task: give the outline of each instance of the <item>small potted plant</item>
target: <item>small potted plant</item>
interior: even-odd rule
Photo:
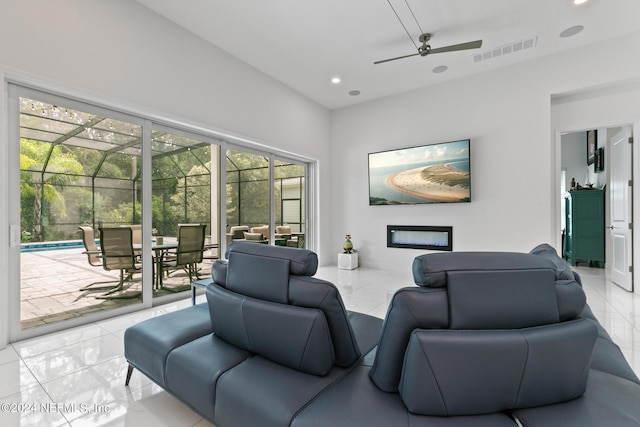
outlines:
[[[152,228],[152,235],[156,243],[156,245],[162,245],[163,243],[163,237],[161,236],[157,236],[158,232],[157,228],[153,227],[155,228]]]

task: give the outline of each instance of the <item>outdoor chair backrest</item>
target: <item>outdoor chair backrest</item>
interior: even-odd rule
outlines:
[[[102,262],[105,270],[132,269],[136,269],[136,255],[133,248],[132,237],[132,230],[128,227],[115,227],[111,228],[100,228],[100,245],[102,256]]]
[[[132,243],[141,245],[142,243],[142,232],[141,225],[139,224],[133,224],[127,226],[132,229]]]
[[[83,236],[83,242],[88,260],[89,264],[93,266],[100,266],[102,263],[100,259],[100,250],[95,241],[95,234],[93,228],[88,226],[80,226]]]
[[[187,265],[202,262],[205,236],[205,224],[179,224],[178,231],[177,265]]]

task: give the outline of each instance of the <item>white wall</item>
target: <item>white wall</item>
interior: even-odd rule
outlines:
[[[561,135],[561,166],[566,172],[566,186],[565,191],[569,191],[571,180],[575,179],[576,184],[584,186],[586,183],[585,179],[588,175],[587,154],[587,136],[586,131],[579,131]]]
[[[582,130],[575,132],[571,132],[561,135],[561,167],[566,170],[566,191],[569,191],[571,180],[573,177],[578,185],[585,186],[592,183],[595,188],[601,188],[607,183],[607,173],[596,173],[593,164],[587,165],[587,130]],[[605,162],[608,152],[607,148],[608,146],[607,136],[610,130],[606,128],[599,128],[597,131],[597,148],[605,147]]]
[[[144,113],[200,126],[204,129],[223,132],[281,150],[319,160],[321,167],[329,160],[330,114],[328,110],[145,8],[138,3],[126,0],[66,0],[51,2],[32,0],[4,0],[0,17],[0,68],[8,77],[49,84],[119,107],[131,107]],[[328,227],[330,223],[330,206],[328,202],[322,205],[319,217],[320,225]],[[330,177],[325,173],[319,183],[321,193],[328,191]]]
[[[351,233],[354,244],[360,251],[360,264],[408,269],[414,257],[424,251],[386,248],[386,224],[453,225],[453,246],[456,251],[481,250],[504,250],[527,251],[538,243],[548,242],[559,248],[560,237],[557,204],[559,177],[554,127],[562,127],[556,120],[552,123],[551,96],[557,94],[640,76],[640,60],[629,55],[640,41],[640,33],[628,38],[602,43],[562,55],[553,56],[332,112],[332,137],[335,178],[332,183],[333,229],[334,248],[340,248],[343,233]],[[398,206],[368,206],[367,177],[367,154],[371,152],[453,140],[471,137],[472,200],[470,204]],[[614,107],[608,113],[613,117],[627,116],[640,118],[640,111],[624,111]],[[624,60],[625,67],[609,66]],[[561,123],[570,128],[568,119]],[[589,127],[588,121],[580,129]],[[599,53],[595,62],[594,51]]]
[[[315,226],[319,229],[331,229],[331,200],[326,195],[329,189],[330,115],[328,110],[171,23],[135,2],[126,0],[66,0],[52,1],[30,0],[3,0],[0,15],[0,79],[31,84],[77,96],[131,112],[196,126],[206,131],[217,131],[317,160],[321,171],[317,185],[320,197],[324,197]],[[0,322],[0,347],[6,330],[7,272],[7,247],[3,242],[0,249],[0,298],[2,302]],[[0,200],[7,200],[6,152],[7,140],[6,128],[0,120]],[[0,239],[8,243],[7,203],[2,203],[3,208],[0,212]],[[7,95],[5,84],[0,89],[0,112],[4,120]],[[330,245],[321,233],[319,239],[319,252]]]
[[[610,173],[609,139],[620,130],[617,126],[626,125],[632,125],[635,142],[640,139],[640,80],[632,80],[619,83],[611,86],[595,88],[558,97],[554,101],[552,108],[552,127],[557,134],[563,132],[597,127],[599,132],[598,139],[598,144],[605,147],[605,169],[604,173],[597,174],[599,180],[606,180]],[[637,224],[640,219],[640,187],[636,185],[633,189],[634,206],[633,211],[633,222]],[[636,230],[633,242],[633,265],[640,266],[640,240]],[[634,173],[634,181],[638,182],[640,170],[640,150],[634,148],[632,161]],[[606,260],[611,260],[611,250],[610,235],[605,233]],[[610,214],[608,208],[605,212],[605,223],[610,224]],[[634,279],[637,288],[638,278],[636,273]],[[610,203],[607,197],[606,206]],[[561,215],[560,209],[557,215]]]

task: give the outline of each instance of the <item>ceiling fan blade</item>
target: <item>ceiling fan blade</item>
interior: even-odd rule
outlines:
[[[419,53],[413,53],[415,54],[411,54],[393,58],[378,61],[374,62],[374,65],[377,64],[383,63],[409,57],[420,55]]]
[[[456,51],[480,48],[482,45],[482,40],[478,40],[469,42],[453,45],[443,47],[429,50],[429,54]]]

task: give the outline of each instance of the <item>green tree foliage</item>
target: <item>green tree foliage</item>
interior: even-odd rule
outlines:
[[[83,172],[83,165],[77,161],[74,155],[64,150],[63,146],[57,145],[21,138],[20,151],[20,160],[21,180],[20,184],[22,213],[25,222],[20,221],[24,231],[31,229],[31,240],[36,241],[43,241],[42,229],[43,215],[50,212],[49,208],[55,208],[61,218],[66,217],[66,206],[65,199],[59,191],[60,187],[76,180]],[[30,213],[25,212],[25,208],[30,208]]]
[[[115,226],[140,222],[142,217],[140,158],[118,152],[109,152],[75,146],[57,145],[21,138],[20,162],[21,176],[21,224],[24,231],[30,232],[34,241],[77,238],[77,225],[82,224]],[[211,224],[211,176],[210,147],[198,147],[171,155],[159,156],[152,159],[152,227],[157,229],[159,235],[175,235],[178,223],[191,222]],[[263,225],[269,223],[269,159],[263,156],[251,153],[229,150],[227,154],[227,224]],[[304,166],[275,162],[276,200],[280,198],[280,178],[304,175]],[[280,218],[280,205],[276,204],[276,218]]]
[[[251,153],[229,150],[227,154],[227,226],[238,225],[256,226],[269,223],[269,200],[268,159],[263,156]]]
[[[181,222],[202,223],[210,223],[211,213],[211,178],[210,174],[211,166],[209,161],[204,165],[197,165],[192,167],[189,171],[187,175],[182,181],[182,185],[178,184],[175,194],[171,198],[171,213],[174,218],[182,218]]]

